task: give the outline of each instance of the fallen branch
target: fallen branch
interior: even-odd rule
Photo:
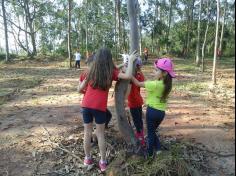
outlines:
[[[69,154],[73,157],[79,160],[79,162],[83,163],[83,160],[78,156],[74,154],[70,151],[66,149],[63,147],[62,147],[57,143],[53,142],[50,138],[51,136],[49,132],[45,127],[41,126],[42,130],[43,128],[45,132],[46,130],[48,141],[49,142],[54,145],[56,146],[61,150]]]

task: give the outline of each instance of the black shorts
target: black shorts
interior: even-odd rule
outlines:
[[[106,115],[107,116],[106,112],[101,111],[93,109],[87,108],[83,108],[83,112],[82,110],[83,115],[83,119],[85,124],[87,124],[92,123],[94,118],[95,118],[96,125],[97,124],[105,124],[107,120],[107,119]]]

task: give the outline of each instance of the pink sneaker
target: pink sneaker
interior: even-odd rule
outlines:
[[[85,158],[84,160],[84,164],[85,166],[89,166],[93,164],[93,162],[92,158]]]
[[[99,165],[99,167],[102,172],[105,172],[107,168],[107,162],[101,162],[100,160]]]

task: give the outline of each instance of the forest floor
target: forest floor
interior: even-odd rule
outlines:
[[[0,64],[0,175],[7,176],[58,175],[100,175],[97,167],[90,168],[88,172],[79,161],[83,159],[83,151],[82,147],[83,135],[83,125],[79,106],[82,96],[76,92],[80,73],[86,68],[83,64],[81,70],[66,69],[67,63],[63,62],[48,62],[42,60],[40,61],[18,61],[8,64]],[[215,86],[211,86],[211,70],[212,61],[208,60],[206,72],[202,73],[194,65],[192,60],[174,59],[176,70],[178,76],[174,83],[166,118],[161,125],[160,134],[163,141],[168,142],[185,144],[189,146],[196,147],[197,155],[191,160],[200,161],[207,161],[201,164],[198,172],[204,175],[220,176],[225,175],[235,175],[235,58],[226,58],[218,62],[217,79],[218,84]],[[110,127],[106,132],[109,143],[109,151],[114,151],[108,154],[108,158],[110,162],[114,159],[119,148],[119,144],[123,143],[117,128],[116,117],[114,105],[114,98],[112,97],[113,89],[111,88],[108,105],[113,114],[113,118]],[[152,66],[151,62],[143,66],[143,71],[146,78],[152,78]],[[126,163],[124,167],[126,175],[131,175],[132,168],[130,169]],[[98,149],[95,145],[94,152],[96,155]],[[141,170],[139,175],[145,175]],[[145,93],[143,89],[142,94],[145,98]],[[69,154],[64,149],[70,150]]]

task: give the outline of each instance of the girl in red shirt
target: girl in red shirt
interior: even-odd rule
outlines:
[[[92,65],[89,70],[87,78],[79,85],[79,91],[84,89],[87,85],[87,89],[84,96],[82,103],[83,110],[84,130],[84,148],[85,154],[84,165],[88,166],[94,164],[91,155],[91,140],[93,128],[93,119],[95,119],[96,125],[96,132],[101,159],[100,158],[99,165],[100,169],[103,173],[107,167],[106,157],[105,159],[106,154],[105,139],[104,134],[106,118],[106,114],[107,104],[109,89],[111,86],[113,80],[117,81],[119,79],[131,79],[132,73],[133,62],[138,56],[134,51],[129,57],[129,62],[127,71],[124,73],[120,72],[115,66],[112,59],[112,55],[109,49],[103,48],[98,51],[95,57],[96,57]]]
[[[140,87],[136,86],[132,81],[130,92],[128,96],[128,107],[130,108],[130,112],[132,116],[133,122],[135,126],[136,130],[135,136],[140,142],[142,146],[145,146],[144,134],[143,129],[142,108],[143,102],[144,104],[140,91]],[[134,77],[141,82],[145,81],[144,75],[143,74],[141,70],[142,62],[141,58],[138,58],[135,62],[135,73]]]

